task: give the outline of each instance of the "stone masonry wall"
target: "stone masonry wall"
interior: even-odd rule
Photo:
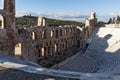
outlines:
[[[15,36],[14,32],[15,28],[15,0],[2,0],[3,5],[3,9],[0,10],[0,15],[3,17],[2,22],[2,29],[5,29],[7,31],[5,33],[7,34],[1,33],[4,34],[6,38],[5,37],[4,44],[2,44],[3,46],[3,50],[9,54],[10,55],[14,56],[14,40]]]
[[[45,20],[46,19],[38,17],[38,26],[32,27],[33,28],[21,29],[15,29],[15,0],[3,0],[4,6],[3,5],[3,10],[0,10],[0,13],[3,17],[3,22],[4,24],[3,29],[0,29],[0,49],[3,51],[7,52],[8,54],[16,57],[16,56],[20,58],[25,59],[32,61],[38,62],[38,60],[45,57],[57,55],[55,54],[57,53],[64,50],[69,49],[72,47],[77,47],[81,49],[84,49],[87,42],[87,40],[93,29],[96,23],[96,18],[95,13],[91,15],[90,19],[86,21],[86,25],[85,27],[71,26],[73,25],[63,26],[51,26],[51,27],[46,25]]]
[[[91,29],[93,29],[94,25],[93,23],[90,22],[90,24],[92,24],[92,26],[90,26],[90,29],[89,26],[83,27],[82,28],[78,26],[79,27],[70,25],[66,26],[50,26],[52,27],[46,26],[42,26],[42,25],[30,28],[24,29],[19,29],[18,31],[18,35],[16,37],[16,43],[21,43],[22,45],[21,51],[22,49],[21,57],[25,59],[31,60],[36,62],[40,59],[42,59],[42,58],[56,55],[56,53],[57,53],[64,50],[68,49],[72,47],[77,47],[81,49],[84,49],[86,45],[87,41],[88,38],[91,32]],[[38,23],[41,24],[46,24],[44,23]],[[44,22],[42,21],[41,21],[39,22]],[[43,19],[42,17],[41,19]],[[94,20],[93,18],[92,20]]]

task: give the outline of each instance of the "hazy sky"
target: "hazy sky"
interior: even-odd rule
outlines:
[[[120,12],[120,0],[16,0],[16,16],[21,16],[25,14],[29,14],[31,13],[33,15],[39,15],[48,17],[52,18],[65,19],[76,20],[78,21],[85,17],[85,18],[88,17],[91,12],[96,12],[97,16],[99,19],[100,20],[105,20],[110,17],[112,17],[119,14]]]

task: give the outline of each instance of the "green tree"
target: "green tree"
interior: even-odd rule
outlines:
[[[117,17],[117,21],[120,22],[120,16],[118,14]]]
[[[112,18],[110,18],[108,22],[108,24],[112,23]]]
[[[115,17],[113,17],[112,23],[115,23]]]

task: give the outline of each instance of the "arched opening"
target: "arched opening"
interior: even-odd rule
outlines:
[[[46,23],[44,18],[42,17],[38,17],[38,26],[46,26]]]
[[[46,48],[44,46],[42,49],[41,47],[41,52],[42,50],[41,55],[42,57],[46,56]]]
[[[48,48],[48,56],[50,56],[51,55],[50,46]]]
[[[77,40],[77,47],[80,47],[80,40]]]
[[[43,21],[43,26],[46,26],[46,23],[44,18]]]
[[[15,45],[15,57],[20,58],[21,58],[22,54],[22,47],[21,43],[19,43]]]
[[[60,28],[60,36],[62,36],[62,30]]]
[[[42,53],[41,56],[44,56],[45,51],[44,48],[41,48]]]
[[[69,32],[72,33],[72,29],[70,27]]]
[[[53,55],[54,51],[54,46],[52,46],[52,50],[51,53],[52,51],[51,55]]]
[[[67,30],[65,28],[64,34],[65,32],[65,36],[67,34]]]
[[[51,31],[51,37],[54,37],[54,31]]]
[[[42,17],[38,17],[38,26],[42,26]]]
[[[57,29],[56,32],[56,38],[60,37],[58,36],[59,34]]]
[[[32,40],[35,40],[36,36],[35,37],[35,32],[32,32]]]
[[[65,47],[67,50],[67,45],[68,45],[67,41],[65,41],[65,45],[66,43]]]
[[[1,14],[0,17],[0,29],[4,29],[5,28],[4,25],[4,18]]]
[[[42,31],[42,38],[46,39],[46,31]]]
[[[58,52],[58,44],[55,44],[54,46],[55,52]]]
[[[39,51],[38,56],[39,57],[43,56],[41,54],[41,49],[37,50]]]

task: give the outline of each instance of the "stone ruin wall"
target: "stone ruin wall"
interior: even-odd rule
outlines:
[[[1,32],[0,36],[3,38],[0,38],[0,42],[1,40],[0,44],[2,45],[2,49],[10,55],[14,56],[14,44],[15,32],[14,34],[15,26],[15,0],[2,0],[3,9],[0,9],[0,14],[2,17],[2,29],[0,29],[0,34]]]
[[[92,12],[90,16],[90,18],[86,19],[85,24],[85,26],[89,28],[88,30],[89,32],[89,36],[91,34],[93,30],[93,25],[94,27],[96,23],[97,25],[97,22],[96,13]]]
[[[44,18],[38,18],[38,26],[30,28],[24,29],[15,29],[15,0],[3,0],[4,4],[4,6],[3,10],[0,10],[1,11],[0,13],[3,17],[4,19],[3,23],[4,27],[3,29],[0,29],[0,46],[1,50],[9,54],[10,55],[24,59],[25,59],[37,62],[40,59],[47,56],[52,56],[56,55],[56,53],[66,49],[68,49],[74,46],[79,48],[84,49],[87,42],[87,40],[93,29],[96,23],[96,18],[95,13],[93,14],[91,14],[91,16],[89,20],[86,20],[86,26],[81,28],[82,27],[72,26],[73,25],[65,26],[54,26],[52,27],[46,26]],[[4,15],[1,14],[5,13],[4,14]]]

